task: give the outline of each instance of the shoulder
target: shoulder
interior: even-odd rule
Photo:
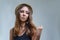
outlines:
[[[11,28],[10,31],[10,33],[12,33],[14,29],[15,28]]]
[[[13,29],[14,28],[10,29],[10,40],[13,40]]]

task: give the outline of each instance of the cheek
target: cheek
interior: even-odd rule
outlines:
[[[21,18],[23,15],[22,13],[19,14]]]
[[[26,17],[27,19],[29,15],[27,13]]]

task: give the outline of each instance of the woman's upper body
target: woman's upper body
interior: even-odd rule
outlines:
[[[10,32],[10,40],[31,40],[31,37],[26,34],[26,32],[23,32],[22,35],[18,36],[20,35],[18,35],[14,37],[13,34],[14,30],[13,32],[14,29],[11,29]],[[37,37],[36,40],[40,40],[41,33],[43,28],[41,27],[43,26],[41,26],[37,28],[37,33],[36,31],[37,35],[38,36],[34,35]],[[33,39],[34,40],[35,40],[35,37],[33,36],[32,35]]]
[[[13,29],[14,30],[13,28],[11,31],[10,29],[10,40],[31,40],[31,37],[26,34],[26,32],[24,32],[20,35],[18,35],[14,36],[13,32],[14,33]]]
[[[10,31],[10,40],[37,40],[38,36],[36,36],[40,33],[37,33],[37,29],[33,23],[32,20],[32,15],[33,11],[31,6],[27,4],[21,4],[17,6],[15,10],[16,19],[15,24],[15,25]],[[40,29],[39,28],[39,30],[40,30]]]

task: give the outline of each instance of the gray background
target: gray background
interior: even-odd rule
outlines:
[[[15,20],[15,16],[14,12],[15,8],[18,4],[25,3],[26,3],[32,6],[34,12],[33,15],[33,20],[37,27],[41,25],[43,26],[43,30],[41,36],[41,40],[60,40],[60,20],[59,22],[60,18],[60,0],[0,0],[0,40],[9,40],[9,30],[13,27],[14,27]]]

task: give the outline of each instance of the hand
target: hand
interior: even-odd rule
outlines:
[[[37,35],[40,35],[42,31],[43,27],[42,26],[38,26],[40,27],[37,27]]]
[[[38,27],[37,28],[37,40],[40,40],[41,34],[43,28],[44,27],[40,26]]]
[[[42,25],[36,28],[39,30],[42,30],[43,29]]]

